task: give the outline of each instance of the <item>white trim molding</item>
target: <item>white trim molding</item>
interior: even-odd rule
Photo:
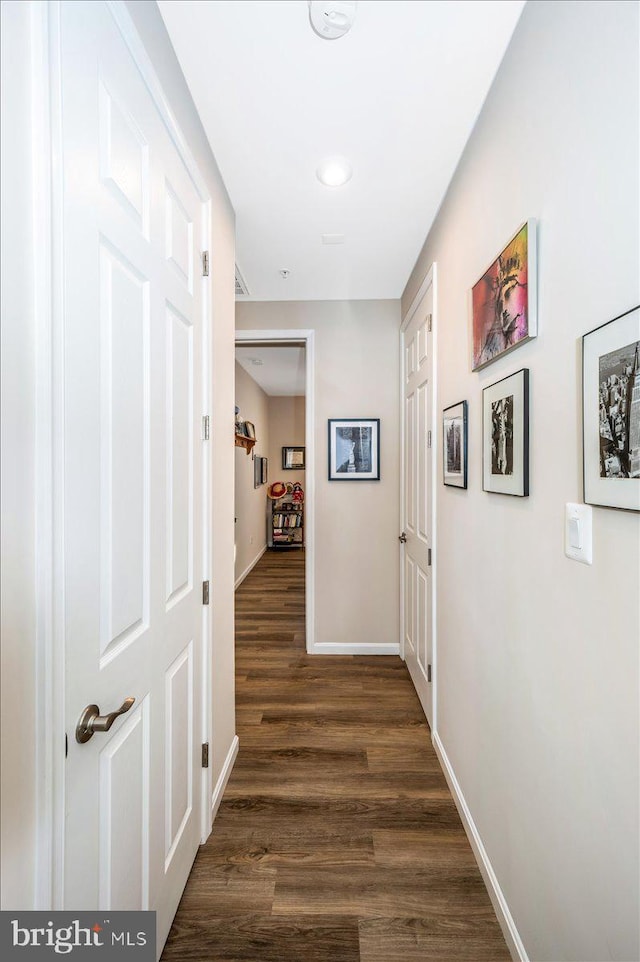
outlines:
[[[313,648],[307,652],[310,654],[339,655],[400,655],[400,647],[398,643],[369,644],[361,643],[318,642],[314,644]]]
[[[254,559],[237,578],[234,585],[234,590],[236,590],[245,579],[251,571],[258,563],[267,550],[267,545],[265,544]]]
[[[239,739],[236,734],[233,739],[212,794],[211,807],[211,823],[213,823],[220,805],[225,789],[233,768],[239,749]]]
[[[432,741],[454,800],[477,862],[510,952],[515,962],[530,962],[505,897],[503,893],[483,842],[438,732],[433,732]]]
[[[306,385],[305,408],[305,519],[305,603],[306,651],[310,654],[315,652],[315,543],[315,352],[314,330],[308,329],[249,330],[236,329],[235,336],[236,343],[251,342],[255,344],[304,343],[306,363],[305,371]]]

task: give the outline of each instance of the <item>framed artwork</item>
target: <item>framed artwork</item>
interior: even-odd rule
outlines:
[[[639,306],[615,318],[583,336],[583,454],[584,502],[591,504],[640,511],[640,310]]]
[[[483,389],[483,491],[525,497],[529,495],[529,370],[524,368]]]
[[[380,419],[330,419],[328,423],[329,441],[328,447],[329,455],[328,479],[337,481],[380,480]]]
[[[261,464],[261,483],[266,485],[268,477],[268,459],[264,457],[260,458]]]
[[[288,447],[282,446],[282,470],[304,470],[305,466],[305,446],[296,446]]]
[[[472,370],[477,371],[537,335],[536,273],[536,221],[530,218],[518,230],[472,288],[471,305]]]
[[[254,488],[259,487],[262,483],[262,458],[259,456],[255,456],[253,461],[254,467]]]
[[[448,407],[443,410],[443,484],[466,489],[467,485],[468,410],[468,405],[466,399]]]
[[[244,433],[247,437],[251,439],[255,439],[255,431],[254,424],[248,421],[244,421]]]

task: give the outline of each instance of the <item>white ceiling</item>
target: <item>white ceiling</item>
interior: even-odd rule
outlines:
[[[300,346],[290,346],[260,345],[240,346],[236,345],[236,359],[253,380],[270,396],[304,396],[306,383],[305,374],[305,348]]]
[[[305,0],[158,0],[160,9],[212,147],[237,215],[237,263],[253,300],[396,298],[400,297],[517,22],[525,0],[360,0],[351,33],[330,42],[312,32]],[[326,188],[317,181],[315,171],[320,160],[335,153],[349,158],[354,176],[343,188]],[[322,245],[322,233],[345,234],[344,244]],[[285,281],[279,274],[282,268],[291,272]]]

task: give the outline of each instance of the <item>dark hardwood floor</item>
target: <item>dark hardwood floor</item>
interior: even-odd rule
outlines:
[[[306,656],[304,636],[304,564],[302,551],[267,552],[236,592],[237,727],[240,751],[209,839],[199,852],[162,957],[165,962],[449,962],[506,962],[510,956],[429,737],[429,729],[403,662],[398,657]]]

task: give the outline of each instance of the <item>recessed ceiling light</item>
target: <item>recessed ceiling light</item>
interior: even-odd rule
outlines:
[[[322,161],[317,167],[316,174],[319,181],[325,186],[334,187],[342,186],[349,181],[352,175],[352,169],[350,164],[345,158],[339,157],[331,157]]]
[[[343,244],[345,239],[345,235],[337,233],[332,234],[326,233],[321,235],[322,244],[327,245]]]

